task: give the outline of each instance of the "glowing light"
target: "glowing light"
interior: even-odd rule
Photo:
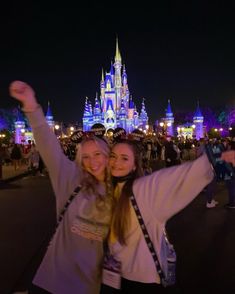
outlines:
[[[168,121],[167,126],[170,127],[171,125],[170,121],[169,123]]]
[[[61,127],[59,125],[55,125],[55,129],[57,130]]]
[[[161,121],[159,125],[162,127],[164,126],[164,123],[162,122]]]

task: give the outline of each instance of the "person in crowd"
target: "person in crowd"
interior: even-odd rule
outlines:
[[[108,245],[109,251],[116,262],[121,264],[121,271],[120,275],[121,283],[121,290],[116,289],[108,282],[103,278],[101,293],[135,293],[135,291],[141,293],[159,293],[162,289],[161,280],[156,270],[155,265],[137,218],[136,214],[130,201],[130,196],[134,195],[162,268],[164,269],[166,260],[165,252],[163,248],[164,234],[166,222],[190,203],[202,190],[213,179],[214,173],[206,154],[204,154],[197,159],[183,164],[159,170],[147,176],[142,176],[142,170],[140,154],[134,142],[129,140],[123,140],[115,144],[111,151],[109,164],[114,183],[114,199],[116,199],[116,203],[114,207],[111,229],[108,241]]]
[[[219,202],[215,200],[216,189],[217,187],[217,177],[215,173],[213,180],[206,186],[204,190],[206,198],[206,208],[215,208],[218,203]],[[196,147],[196,156],[197,158],[201,156],[205,151],[205,144],[211,144],[204,139],[205,138],[200,138],[198,145]]]
[[[39,165],[39,151],[37,149],[35,144],[33,143],[30,150],[28,154],[29,165],[29,169],[31,170],[33,176],[35,176],[37,172]]]
[[[79,163],[69,160],[62,150],[61,146],[53,132],[49,127],[45,119],[43,112],[36,99],[34,91],[30,85],[20,81],[15,81],[10,84],[9,92],[11,96],[20,101],[23,105],[23,109],[31,125],[37,147],[47,168],[51,181],[56,199],[56,206],[57,216],[59,216],[71,194],[72,194],[76,187],[80,187],[78,194],[69,205],[50,243],[46,253],[41,263],[33,280],[33,284],[37,286],[40,293],[68,294],[66,293],[94,294],[99,293],[101,282],[101,266],[103,258],[103,243],[108,234],[111,219],[112,207],[112,188],[108,179],[109,175],[107,167],[109,152],[109,148],[105,141],[94,136],[83,140],[79,149]]]
[[[167,136],[165,142],[164,141],[164,146],[162,149],[162,157],[165,161],[165,167],[170,167],[175,165],[180,164],[180,151],[179,149],[172,140],[171,136]]]
[[[18,144],[14,144],[14,145],[11,151],[11,158],[14,168],[15,171],[20,168],[21,164],[22,154],[21,150]]]
[[[227,149],[226,150],[228,151],[223,152],[220,159],[225,160],[231,164],[233,168],[232,167],[232,172],[230,169],[230,173],[227,173],[224,178],[228,193],[228,203],[225,204],[225,208],[231,209],[235,209],[235,172],[234,168],[235,164],[235,157],[234,153],[235,147],[235,139],[233,138],[230,142],[226,144]]]

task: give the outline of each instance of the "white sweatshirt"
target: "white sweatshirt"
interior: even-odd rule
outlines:
[[[165,251],[162,244],[164,244],[163,239],[164,237],[163,232],[166,223],[172,216],[176,214],[190,203],[201,191],[204,187],[210,183],[214,175],[211,165],[208,160],[206,155],[202,155],[201,157],[193,161],[169,168],[162,169],[142,178],[135,180],[133,187],[133,191],[138,205],[157,255],[164,271],[166,264]],[[153,259],[147,246],[141,230],[134,210],[130,201],[131,211],[131,217],[130,228],[127,237],[127,246],[122,246],[117,242],[111,246],[111,251],[116,259],[122,262],[122,276],[127,279],[145,283],[160,283],[160,279],[153,261]]]

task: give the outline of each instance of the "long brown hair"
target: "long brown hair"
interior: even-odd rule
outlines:
[[[130,222],[130,202],[129,198],[132,194],[132,188],[134,180],[141,176],[143,176],[142,163],[141,153],[136,142],[128,140],[117,142],[114,146],[118,144],[125,144],[129,146],[133,152],[136,169],[132,173],[131,179],[127,180],[123,187],[119,198],[116,203],[114,207],[113,216],[113,222],[112,222],[114,233],[117,237],[121,245],[126,245],[125,236],[129,228]]]

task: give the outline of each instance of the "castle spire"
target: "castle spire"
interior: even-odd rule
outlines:
[[[197,101],[197,108],[194,115],[193,120],[193,122],[195,126],[194,133],[196,137],[197,140],[199,140],[199,139],[204,137],[204,131],[203,126],[204,118],[201,112],[199,105],[199,101]]]
[[[172,112],[171,108],[170,99],[168,99],[168,104],[166,112],[167,114],[171,114]]]
[[[47,110],[46,117],[51,117],[52,115],[50,107],[50,103],[48,100],[48,105]]]
[[[50,106],[50,102],[48,100],[48,104],[46,116],[46,120],[49,126],[53,131],[54,129],[54,125],[55,125],[53,117]]]
[[[115,62],[119,61],[121,64],[121,57],[119,49],[118,40],[118,38],[116,38],[116,51],[115,58]]]

